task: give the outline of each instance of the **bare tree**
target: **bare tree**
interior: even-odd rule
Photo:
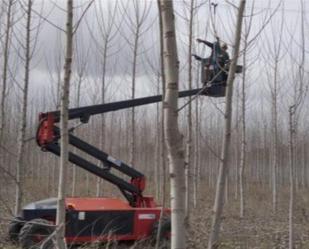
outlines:
[[[150,5],[147,1],[141,2],[137,0],[134,0],[130,2],[133,7],[134,13],[130,13],[129,5],[123,6],[124,12],[127,16],[126,24],[128,31],[132,33],[134,37],[134,41],[132,43],[127,37],[126,40],[132,49],[133,55],[132,68],[131,91],[131,98],[135,99],[136,89],[137,67],[138,57],[141,52],[140,49],[140,41],[141,37],[149,28],[149,26],[145,27],[146,21],[149,15]],[[132,109],[130,120],[131,131],[130,144],[130,159],[129,161],[130,165],[134,166],[136,161],[136,144],[135,140],[136,136],[136,114],[134,106]]]
[[[273,211],[277,211],[277,195],[278,189],[277,191],[278,185],[277,180],[279,160],[279,143],[278,138],[279,140],[278,129],[278,100],[280,89],[278,83],[279,79],[279,63],[283,57],[284,53],[282,53],[282,49],[283,43],[282,44],[284,21],[284,10],[282,10],[282,14],[280,22],[280,26],[279,30],[278,29],[278,22],[271,23],[271,29],[272,27],[271,33],[274,37],[273,36],[273,45],[270,45],[270,41],[266,37],[269,50],[267,50],[267,55],[272,56],[273,60],[273,65],[270,66],[273,72],[273,77],[272,84],[269,84],[271,95],[271,121],[272,139],[271,167],[272,197],[272,201]],[[278,41],[274,38],[278,35],[277,30],[279,32]]]
[[[4,39],[3,60],[2,82],[1,96],[0,109],[0,118],[1,116],[0,125],[0,138],[1,144],[3,141],[3,135],[6,117],[5,114],[6,108],[7,86],[8,73],[9,55],[11,37],[13,21],[12,23],[12,10],[14,3],[15,5],[15,0],[9,0],[7,3],[6,19],[6,23]]]
[[[169,0],[164,0],[162,3],[162,24],[164,39],[164,62],[166,77],[165,95],[164,104],[164,115],[165,139],[168,152],[169,162],[170,180],[171,214],[172,218],[171,249],[180,249],[186,247],[186,240],[184,223],[185,213],[185,183],[184,160],[183,135],[179,132],[178,123],[178,114],[177,110],[178,102],[178,71],[179,65],[177,51],[173,2]]]
[[[241,151],[240,156],[239,177],[239,185],[240,205],[240,217],[242,218],[244,217],[245,207],[244,179],[245,172],[246,158],[246,93],[245,89],[246,77],[246,65],[247,39],[245,39],[243,58],[243,67],[244,67],[242,83],[241,90],[242,99],[241,100],[241,111],[242,115],[241,124]]]
[[[294,206],[295,184],[295,138],[296,132],[295,113],[297,109],[297,105],[291,105],[289,108],[289,171],[290,189],[289,210],[289,249],[293,249],[294,247],[294,226],[293,222],[294,210]]]
[[[16,174],[16,190],[15,213],[16,217],[20,213],[23,195],[23,179],[25,170],[24,167],[25,157],[24,159],[25,147],[25,141],[27,120],[28,98],[29,79],[30,69],[30,63],[32,55],[31,46],[31,30],[32,4],[33,4],[32,0],[28,0],[26,10],[25,8],[26,14],[26,31],[25,50],[24,63],[25,61],[24,76],[24,83],[22,91],[23,91],[21,116],[19,132],[18,145],[17,159]]]
[[[189,219],[190,209],[192,202],[192,183],[193,185],[192,176],[193,172],[192,167],[193,166],[192,161],[192,108],[192,104],[191,97],[189,97],[188,111],[187,116],[187,130],[186,153],[185,167],[186,171],[186,215],[187,223]],[[192,88],[192,45],[193,31],[194,7],[195,1],[191,0],[190,4],[189,25],[189,32],[188,61],[188,80],[189,90],[193,89]]]
[[[62,30],[57,30],[55,37],[54,43],[56,48],[54,54],[53,52],[54,57],[52,59],[48,58],[46,60],[48,70],[49,80],[51,84],[52,100],[51,107],[54,109],[60,109],[61,95],[61,73],[63,65],[63,52],[61,40],[63,34]],[[47,169],[49,178],[48,176],[47,182],[48,186],[48,190],[55,195],[57,183],[58,159],[54,157],[53,160],[53,164]],[[50,63],[51,60],[54,63]]]
[[[156,237],[156,243],[155,248],[158,249],[159,245],[161,230],[162,221],[163,215],[163,211],[166,205],[166,172],[166,153],[165,136],[165,132],[164,103],[161,107],[161,117],[160,128],[158,123],[158,129],[160,129],[160,136],[158,142],[161,148],[159,159],[160,157],[159,164],[162,167],[158,167],[158,180],[160,177],[159,175],[161,170],[163,176],[161,181],[162,185],[161,189],[162,195],[162,208],[161,210],[157,234]],[[163,18],[163,13],[162,9],[163,7],[162,0],[157,0],[158,11],[159,17],[159,26],[160,48],[160,69],[161,77],[162,95],[162,99],[165,100],[166,84],[165,70],[164,59],[164,41]]]
[[[201,177],[200,176],[200,163],[200,129],[201,117],[200,112],[201,104],[197,98],[195,101],[195,123],[194,127],[195,131],[194,148],[194,158],[193,179],[193,206],[195,209],[197,205],[198,195],[198,189],[200,182]],[[199,85],[199,77],[197,77],[196,80],[196,86],[198,89]]]
[[[78,36],[79,35],[75,35],[76,40],[75,45],[76,57],[75,55],[76,75],[76,97],[75,106],[79,108],[81,101],[81,92],[82,84],[84,80],[86,77],[87,65],[89,57],[89,48],[85,51],[84,52],[85,47],[83,42],[83,38]],[[77,174],[78,170],[76,166],[74,165],[73,164],[72,173],[72,196],[75,196],[76,192],[76,186]],[[88,185],[89,178],[89,174],[87,174],[87,183]]]
[[[289,211],[289,249],[293,249],[295,245],[294,238],[294,215],[295,195],[296,159],[296,138],[298,130],[298,121],[304,102],[304,98],[307,92],[308,88],[308,82],[305,82],[304,75],[304,68],[306,56],[305,49],[305,27],[304,6],[304,2],[305,1],[301,0],[301,39],[300,37],[301,44],[300,61],[298,65],[297,72],[297,77],[293,77],[293,91],[292,102],[289,107],[288,112],[289,110],[289,180],[290,188]]]
[[[160,42],[160,68],[161,74],[162,88],[162,92],[163,100],[165,97],[165,93],[166,79],[165,75],[164,56],[164,46],[163,27],[162,6],[161,1],[163,0],[157,0],[159,15],[159,22]],[[162,201],[163,207],[165,204],[165,193],[166,187],[165,189],[166,183],[166,176],[165,178],[166,172],[166,159],[165,140],[164,119],[164,115],[161,116],[161,134],[160,139],[161,149],[160,162],[163,176],[162,183]],[[164,106],[162,104],[162,113],[163,115],[164,110]]]
[[[98,25],[98,33],[99,37],[97,39],[95,34],[91,34],[94,38],[96,45],[96,53],[99,52],[100,56],[100,61],[102,61],[101,74],[101,102],[102,104],[106,102],[107,91],[108,87],[107,76],[107,65],[109,57],[117,52],[113,47],[115,46],[115,42],[114,42],[117,37],[118,30],[116,28],[116,19],[117,15],[118,1],[114,1],[112,4],[108,3],[103,3],[108,6],[103,6],[101,0],[95,7],[96,18]],[[105,149],[106,141],[106,118],[104,114],[102,114],[101,127],[101,133],[100,146],[103,151]],[[99,196],[101,195],[101,178],[97,178],[97,184],[96,195]],[[106,7],[108,9],[108,13],[103,12]],[[113,49],[115,51],[110,51]],[[90,32],[92,32],[90,28]]]
[[[67,10],[66,33],[66,52],[64,68],[64,76],[62,88],[61,106],[60,133],[61,137],[60,141],[61,149],[61,153],[59,175],[58,198],[56,224],[58,227],[58,231],[56,234],[56,238],[57,246],[61,249],[66,249],[64,237],[65,235],[65,201],[66,185],[65,183],[68,164],[69,149],[68,128],[68,119],[69,97],[70,82],[71,76],[71,71],[73,52],[73,0],[67,0]]]
[[[247,60],[247,56],[249,48],[248,44],[249,38],[250,33],[252,25],[253,15],[254,6],[252,6],[250,16],[249,22],[244,21],[244,26],[245,32],[244,37],[243,60],[243,71],[242,75],[241,96],[241,151],[240,155],[239,178],[239,183],[240,205],[240,217],[243,218],[245,214],[245,171],[247,160],[247,141],[246,110],[246,96],[247,76],[247,72],[249,66]]]
[[[225,124],[223,141],[219,171],[217,182],[215,201],[213,211],[213,215],[211,228],[209,238],[208,245],[208,249],[216,248],[218,245],[218,241],[224,203],[224,193],[226,181],[226,177],[228,172],[229,157],[229,153],[231,138],[231,131],[232,109],[233,83],[234,80],[237,62],[239,55],[239,50],[241,37],[242,23],[244,10],[246,1],[242,0],[239,5],[238,12],[236,28],[234,45],[232,57],[227,82],[226,104],[224,117],[225,119]]]

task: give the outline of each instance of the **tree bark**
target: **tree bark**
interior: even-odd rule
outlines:
[[[16,173],[16,188],[15,211],[16,216],[20,213],[23,195],[23,181],[25,171],[24,166],[25,140],[27,120],[28,99],[28,95],[29,79],[31,54],[30,47],[31,26],[32,4],[32,0],[28,0],[26,17],[27,15],[26,33],[25,56],[25,63],[24,82],[22,104],[21,119],[20,124],[18,144],[17,162]]]
[[[137,54],[138,50],[139,32],[139,26],[137,26],[134,42],[133,58],[132,75],[132,81],[131,98],[134,99],[135,97],[136,78]],[[133,106],[131,113],[131,132],[130,151],[130,164],[133,168],[134,167],[136,159],[135,157],[136,155],[136,144],[135,137],[136,139],[135,132],[136,134],[135,127],[136,129],[135,124],[135,109]]]
[[[102,76],[102,82],[101,91],[101,103],[103,104],[105,103],[105,99],[106,81],[106,70],[107,52],[108,40],[106,40],[104,44],[103,53],[103,57]],[[106,135],[106,118],[104,114],[102,114],[101,117],[101,134],[100,147],[102,151],[104,151]],[[96,195],[98,198],[101,194],[101,185],[102,179],[98,177],[97,180],[96,193]]]
[[[178,77],[179,65],[177,51],[173,5],[173,1],[165,0],[162,3],[162,18],[164,41],[164,62],[166,77],[166,83],[164,103],[164,114],[165,140],[167,148],[169,161],[170,181],[171,212],[172,220],[171,247],[172,249],[176,249],[186,248],[186,241],[184,221],[185,215],[185,173],[184,168],[185,166],[184,157],[183,136],[180,134],[178,124],[178,114],[177,110],[178,106]]]
[[[136,2],[137,6],[135,15],[136,19],[136,25],[134,35],[133,53],[132,74],[131,96],[132,100],[133,99],[135,98],[136,86],[136,81],[137,63],[139,44],[142,20],[143,18],[140,17],[140,10],[138,4],[140,3]],[[130,159],[129,161],[131,166],[135,168],[136,158],[136,140],[135,142],[136,136],[136,116],[135,107],[131,108],[131,130],[130,151]]]
[[[192,106],[191,97],[190,95],[189,99],[187,119],[187,130],[186,153],[186,159],[185,163],[186,177],[186,212],[185,210],[186,216],[187,224],[189,224],[189,219],[190,209],[192,204],[193,182],[192,173],[193,175],[192,165],[193,167],[192,158]],[[192,88],[192,47],[193,25],[193,16],[194,4],[194,0],[191,0],[190,8],[189,27],[189,37],[188,60],[188,80],[189,90],[193,89]]]
[[[248,34],[246,32],[246,38],[244,42],[243,63],[243,70],[241,90],[241,117],[242,115],[241,124],[241,153],[240,157],[239,178],[239,184],[240,204],[240,218],[243,218],[245,214],[245,177],[246,155],[246,103],[246,88],[245,90],[246,80],[247,53],[248,43],[247,36]]]
[[[282,45],[283,29],[283,23],[284,17],[283,15],[281,21],[280,25],[280,29],[278,45],[274,45],[274,74],[273,85],[271,90],[272,116],[272,137],[273,135],[272,142],[272,156],[271,167],[272,173],[271,171],[272,179],[272,201],[273,211],[276,212],[277,208],[277,188],[278,182],[277,184],[278,162],[278,125],[278,105],[277,107],[278,101],[278,67],[280,59],[281,49]]]
[[[198,189],[200,181],[200,116],[199,107],[200,109],[199,99],[196,99],[195,102],[195,137],[194,144],[195,142],[194,151],[194,160],[193,179],[193,206],[195,209],[197,205],[198,193]],[[197,77],[196,82],[196,86],[198,89],[199,85],[199,77]],[[199,70],[196,71],[199,72]]]
[[[76,166],[72,164],[72,191],[71,193],[72,197],[76,196],[76,188],[77,176],[77,172],[78,170]],[[82,75],[79,75],[78,77],[77,90],[76,103],[76,107],[80,107],[80,96],[82,80]],[[75,154],[77,150],[74,147],[74,152]],[[79,121],[75,122],[78,124]]]
[[[294,142],[295,136],[294,118],[295,110],[295,106],[290,106],[289,109],[289,174],[290,188],[289,209],[289,249],[293,249],[294,247],[294,229],[293,224],[294,204],[294,196],[295,189],[294,162],[294,158],[295,150],[294,152],[295,140]]]
[[[166,158],[165,141],[164,120],[164,105],[162,105],[161,127],[161,134],[160,138],[161,150],[160,160],[163,177],[162,182],[163,180],[162,189],[162,205],[165,206],[165,202],[166,178]],[[165,97],[165,93],[166,79],[165,75],[164,58],[164,44],[162,16],[162,10],[161,1],[163,0],[158,0],[159,20],[160,43],[160,66],[161,70],[162,86],[162,92],[163,100]]]
[[[246,155],[246,123],[245,119],[246,115],[245,108],[246,110],[245,103],[246,96],[245,93],[245,68],[243,73],[242,92],[242,105],[241,110],[242,114],[241,127],[241,154],[240,158],[239,177],[239,183],[240,189],[239,187],[240,201],[240,218],[243,218],[245,214],[245,195],[244,191],[245,187],[245,175]],[[245,57],[244,60],[245,62]]]
[[[221,156],[221,160],[219,168],[219,174],[217,180],[215,203],[214,203],[212,223],[209,238],[208,245],[208,249],[217,248],[218,244],[219,234],[222,217],[222,213],[224,204],[224,193],[226,181],[226,177],[228,172],[229,154],[230,145],[231,139],[231,132],[232,110],[232,106],[233,84],[237,62],[239,55],[239,51],[241,36],[243,14],[246,0],[242,0],[239,7],[237,20],[234,46],[231,64],[230,67],[227,82],[226,105],[224,119],[225,117],[225,126]]]
[[[76,102],[76,107],[80,107],[80,100],[82,81],[83,83],[83,77],[85,69],[84,65],[82,65],[81,68],[78,69],[78,76],[77,85]],[[72,194],[71,194],[73,197],[76,196],[76,184],[78,176],[77,171],[78,173],[78,168],[74,165],[72,165],[73,169],[72,170]],[[74,148],[74,153],[76,153],[76,148]],[[77,120],[76,125],[78,125],[79,120],[78,122]]]
[[[302,0],[301,3],[301,60],[298,66],[298,80],[296,80],[296,84],[293,84],[294,91],[294,95],[293,104],[289,106],[289,180],[290,188],[289,211],[289,249],[294,249],[294,219],[295,191],[296,193],[295,187],[297,187],[297,171],[296,166],[297,150],[296,150],[298,126],[298,120],[301,107],[303,101],[305,96],[306,92],[305,88],[308,88],[308,85],[305,85],[304,75],[305,55],[305,28],[304,3]]]
[[[65,239],[64,241],[65,231],[65,200],[66,186],[65,182],[67,169],[68,165],[68,154],[69,150],[68,137],[68,118],[69,96],[70,83],[71,75],[71,71],[73,52],[73,0],[67,0],[67,11],[66,34],[66,53],[64,69],[64,78],[62,87],[61,108],[61,117],[60,124],[61,136],[60,140],[61,150],[60,166],[59,173],[58,198],[56,224],[59,230],[56,234],[56,240],[58,248],[62,249],[66,248]]]
[[[2,82],[1,98],[0,109],[0,119],[1,117],[0,124],[0,143],[3,143],[3,136],[4,128],[6,120],[5,112],[6,110],[5,103],[6,105],[7,87],[7,80],[8,70],[9,54],[10,40],[12,25],[11,21],[12,15],[12,7],[14,3],[14,0],[9,0],[7,8],[6,24],[5,33],[4,47],[3,54],[3,61]],[[1,153],[0,157],[4,157],[4,153]]]
[[[274,77],[274,84],[273,88],[272,105],[273,112],[272,115],[272,119],[273,139],[273,152],[272,173],[272,201],[273,211],[277,211],[277,177],[278,157],[278,121],[277,100],[278,96],[277,89],[277,70],[278,62],[277,57],[275,62]]]
[[[160,106],[158,102],[156,105],[156,118],[155,116],[156,121],[155,130],[157,135],[155,138],[155,157],[159,159],[160,157],[161,151],[160,149],[161,145],[160,141],[161,133],[161,125],[160,110]],[[161,176],[160,176],[162,171],[161,168],[161,161],[159,160],[155,160],[155,195],[157,200],[161,199],[160,198],[161,188],[162,185],[161,180]],[[156,92],[158,96],[160,93],[160,73],[158,73],[157,78]]]
[[[161,105],[161,121],[158,128],[161,132],[160,133],[159,141],[161,149],[160,154],[160,161],[159,165],[161,166],[158,171],[158,173],[162,172],[161,189],[161,203],[162,203],[160,216],[159,223],[159,227],[157,232],[156,239],[155,249],[158,249],[160,246],[160,242],[161,228],[164,209],[166,205],[166,172],[166,148],[165,144],[164,117],[163,112],[164,114],[164,105]],[[165,89],[166,83],[164,61],[164,47],[163,26],[162,7],[161,0],[157,0],[158,9],[159,15],[159,29],[160,35],[159,33],[160,41],[160,65],[162,93],[162,99],[165,100]],[[160,178],[160,174],[158,177]]]

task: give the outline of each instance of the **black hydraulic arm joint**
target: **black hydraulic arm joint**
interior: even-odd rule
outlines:
[[[132,205],[132,201],[134,200],[133,196],[139,196],[142,194],[140,190],[135,186],[112,174],[110,172],[103,169],[90,162],[79,156],[71,152],[69,152],[69,161],[80,167],[101,178],[118,186],[121,191],[126,191],[127,195],[124,196],[127,198],[131,205]],[[46,150],[47,150],[59,156],[60,156],[60,146],[56,143],[53,143],[46,145]]]
[[[126,164],[120,160],[114,158],[103,151],[100,150],[94,146],[71,134],[69,134],[69,143],[80,150],[85,152],[95,158],[101,161],[105,164],[133,178],[144,177],[144,175],[140,172],[136,170],[132,167]],[[58,127],[54,127],[55,133],[55,134],[59,134],[60,130]]]

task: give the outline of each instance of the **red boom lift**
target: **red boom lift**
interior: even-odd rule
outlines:
[[[73,197],[65,199],[66,211],[65,238],[68,245],[76,245],[89,242],[100,241],[134,241],[151,237],[156,231],[161,211],[161,207],[156,204],[153,197],[142,195],[146,182],[144,175],[129,165],[113,157],[75,136],[71,130],[69,134],[69,142],[71,146],[102,162],[105,167],[100,167],[75,152],[69,152],[69,161],[75,165],[86,170],[118,187],[126,200],[107,198],[81,198]],[[11,240],[18,241],[23,249],[36,248],[53,248],[52,241],[44,239],[53,233],[56,216],[56,197],[27,204],[22,210],[20,216],[13,219],[9,226],[9,236]],[[104,113],[158,102],[162,101],[162,95],[148,97],[70,109],[69,114],[69,120],[77,119],[86,124],[91,116]],[[60,147],[58,141],[60,137],[60,130],[56,125],[60,120],[60,111],[40,113],[36,138],[38,144],[43,151],[47,151],[60,156]],[[214,81],[211,85],[203,88],[178,92],[180,98],[201,94],[213,97],[224,97],[226,82]],[[169,218],[171,210],[163,209],[164,216],[168,218],[163,221],[160,238],[168,237],[171,227]],[[116,170],[129,177],[129,182],[112,173]]]

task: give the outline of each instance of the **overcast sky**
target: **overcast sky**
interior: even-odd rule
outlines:
[[[157,5],[157,1],[145,0],[133,1],[95,0],[83,17],[75,35],[74,66],[72,84],[72,94],[71,103],[74,107],[74,91],[76,84],[76,75],[85,65],[82,98],[82,103],[100,102],[100,83],[102,75],[102,54],[104,42],[103,35],[105,29],[111,28],[111,39],[109,45],[107,63],[108,85],[107,94],[110,100],[117,99],[126,99],[130,97],[130,86],[132,66],[136,11],[138,7],[140,17],[144,15],[144,20],[140,27],[142,33],[139,39],[139,55],[137,61],[137,96],[145,96],[155,94],[156,90],[157,74],[159,67],[159,37]],[[252,108],[264,98],[269,98],[267,82],[271,79],[274,46],[278,43],[281,22],[283,22],[282,49],[280,67],[281,91],[288,91],[292,80],[287,73],[289,67],[296,66],[300,60],[301,42],[301,9],[300,1],[291,0],[279,1],[253,0],[247,2],[245,24],[246,28],[252,17],[252,27],[250,31],[249,40],[258,36],[252,43],[249,49],[247,58],[250,65],[248,69],[248,95],[252,104],[248,106]],[[34,31],[40,20],[40,29],[32,63],[31,82],[31,102],[35,104],[38,100],[37,93],[44,89],[46,95],[52,95],[51,89],[55,89],[58,71],[62,70],[63,64],[65,38],[63,30],[65,29],[65,0],[50,1],[34,0],[33,26]],[[194,41],[197,37],[214,41],[214,27],[222,40],[232,46],[235,25],[236,11],[231,3],[237,5],[239,1],[210,1],[218,4],[215,15],[209,1],[197,0],[197,7],[194,13]],[[174,0],[180,65],[180,84],[182,89],[187,88],[188,34],[188,19],[190,1]],[[23,40],[23,20],[21,18],[14,29],[12,53],[11,67],[17,76],[17,80],[21,81],[23,73],[22,61],[18,60],[17,52],[22,52],[18,40]],[[75,23],[81,18],[90,1],[81,0],[75,1]],[[206,57],[211,52],[205,47],[194,42],[194,52]],[[308,39],[308,12],[305,5],[306,19],[305,23],[306,27],[305,35]],[[22,9],[16,5],[17,16],[21,16]],[[197,78],[197,71],[195,67],[193,76]],[[13,94],[18,94],[18,88],[14,88]],[[265,28],[262,26],[273,16]],[[308,62],[305,67],[308,72]],[[199,64],[194,62],[196,68]],[[306,54],[308,49],[306,44]]]

